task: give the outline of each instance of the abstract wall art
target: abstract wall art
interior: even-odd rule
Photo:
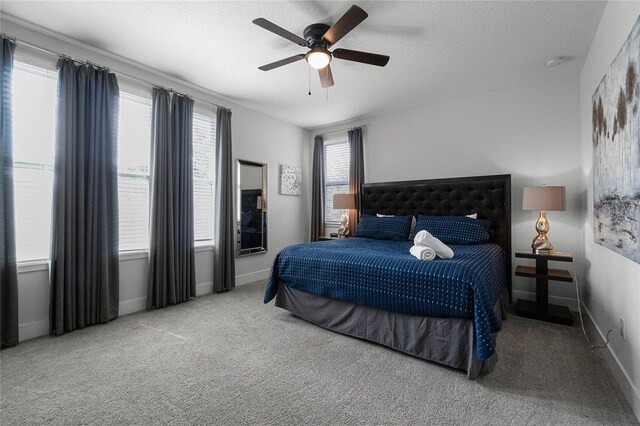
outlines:
[[[298,167],[286,165],[280,165],[280,194],[285,195],[290,195],[299,196],[301,192],[301,169]]]
[[[594,93],[592,99],[593,120],[592,139],[593,144],[594,212],[594,241],[640,264],[640,110],[640,17],[636,22],[630,34]]]

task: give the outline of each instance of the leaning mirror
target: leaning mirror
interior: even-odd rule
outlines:
[[[237,159],[237,255],[240,256],[263,253],[267,252],[267,164]]]

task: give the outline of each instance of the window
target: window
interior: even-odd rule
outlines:
[[[118,153],[120,236],[120,251],[143,250],[148,249],[150,186],[150,151],[152,102],[148,99],[121,92],[120,106],[119,147]],[[215,139],[215,119],[201,114],[194,113],[193,122],[194,231],[195,242],[204,242],[213,240],[214,143]]]
[[[338,223],[344,210],[333,210],[333,196],[337,194],[350,192],[349,191],[350,150],[348,141],[342,141],[337,143],[325,144],[324,151],[325,209],[325,223]]]
[[[216,122],[215,117],[194,113],[193,120],[193,163],[194,219],[194,234],[195,242],[202,244],[213,240],[213,216],[215,164],[215,144]]]
[[[16,61],[13,76],[13,157],[14,176],[17,260],[21,262],[48,259],[50,251],[51,215],[55,142],[55,112],[57,92],[57,75],[55,71],[29,65]]]
[[[17,257],[19,262],[48,259],[50,249],[51,213],[55,148],[55,116],[57,93],[57,72],[15,61],[13,81],[13,119],[15,200]],[[118,178],[120,251],[145,250],[149,247],[150,150],[152,102],[147,98],[121,92],[118,143]],[[215,117],[194,113],[193,124],[193,156],[195,241],[203,243],[213,240],[213,203],[215,167]]]
[[[151,100],[121,92],[120,97],[120,111],[118,145],[118,185],[119,207],[119,227],[120,251],[143,250],[148,249],[149,217],[150,158],[151,124]]]

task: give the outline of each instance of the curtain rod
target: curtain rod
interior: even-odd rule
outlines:
[[[14,44],[16,41],[15,37],[11,37],[5,34],[6,33],[1,33],[2,38],[8,39],[9,40],[13,42]]]
[[[185,96],[193,99],[216,107],[222,109],[231,111],[231,109],[227,107],[186,94],[180,93],[170,88],[166,88],[162,86],[144,79],[107,67],[102,66],[89,61],[79,61],[74,58],[59,52],[38,46],[20,39],[14,37],[10,37],[3,33],[2,36],[14,41],[14,43],[23,45],[45,53],[57,56],[63,58],[67,58],[79,63],[85,63],[96,67],[113,71],[115,73],[130,79],[138,81],[153,87],[163,88],[175,94]]]
[[[366,124],[362,124],[364,125],[350,127],[348,128],[335,130],[333,131],[319,134],[316,136],[324,136],[336,133],[343,132],[356,129],[357,128],[364,128],[368,126]]]

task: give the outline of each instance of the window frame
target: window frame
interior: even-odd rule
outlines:
[[[149,99],[152,103],[152,94],[151,90],[136,83],[129,82],[126,76],[121,80],[119,77],[120,92],[131,96]],[[129,260],[147,257],[149,252],[149,247],[144,248],[124,250],[119,250],[120,260]],[[196,101],[193,112],[201,116],[205,116],[213,120],[215,125],[217,111],[213,108]],[[195,231],[194,227],[194,244],[195,252],[206,251],[212,250],[214,246],[214,228],[212,228],[212,238],[208,240],[196,240]],[[151,185],[151,165],[149,165],[148,191],[150,197]],[[215,197],[215,170],[212,189],[212,196]],[[213,136],[214,154],[215,156],[215,133]],[[213,227],[215,218],[213,215],[211,219]],[[212,214],[215,215],[215,211],[212,206]],[[195,204],[194,206],[194,214],[195,212]],[[151,144],[151,139],[148,143]],[[117,175],[120,176],[120,171]]]
[[[56,59],[52,60],[50,55],[26,47],[15,51],[14,63],[24,64],[28,67],[40,68],[58,75]],[[119,88],[121,93],[152,100],[151,89],[128,77],[118,75]],[[19,273],[48,270],[50,261],[50,253],[47,259],[40,259],[18,260],[17,264]],[[124,261],[148,257],[149,247],[141,249],[120,250],[119,254],[120,260]],[[194,113],[207,116],[213,120],[216,126],[216,107],[196,101],[194,108]],[[196,240],[194,231],[194,244],[195,252],[210,251],[214,249],[215,228],[212,228],[212,240]],[[215,169],[212,190],[212,196],[215,197]],[[215,209],[212,208],[212,225],[215,225]],[[149,171],[149,197],[150,195],[150,166]],[[214,151],[215,154],[215,133],[213,137]],[[32,166],[43,166],[35,163]],[[118,179],[121,174],[118,169]],[[55,168],[55,159],[52,167]],[[55,144],[55,133],[54,135],[54,146]]]
[[[212,226],[211,239],[207,240],[197,240],[195,233],[195,176],[194,179],[194,244],[196,251],[200,251],[208,249],[213,249],[215,238],[215,209],[213,205],[215,202],[215,196],[216,184],[215,179],[216,173],[215,169],[216,165],[215,160],[215,151],[216,135],[214,131],[212,143],[213,145],[213,169],[212,190],[212,213],[211,222]],[[193,110],[194,116],[196,115],[204,116],[211,119],[213,122],[214,129],[217,129],[217,111],[214,106],[210,106],[201,102],[195,101]]]
[[[326,207],[327,203],[327,193],[328,195],[327,186],[340,186],[345,185],[349,186],[350,182],[349,176],[350,174],[350,164],[349,166],[349,170],[346,181],[334,181],[330,184],[327,184],[326,150],[328,146],[337,145],[346,145],[348,156],[350,156],[350,148],[348,139],[346,134],[342,137],[329,140],[324,142],[323,151],[323,161],[324,165],[323,169],[324,177],[323,175],[324,203]],[[323,213],[323,219],[325,226],[334,227],[338,227],[340,224],[340,220],[327,220],[326,209]]]
[[[42,52],[33,52],[29,49],[24,50],[22,49],[17,49],[14,58],[14,70],[18,70],[29,72],[29,68],[35,68],[39,70],[33,74],[40,74],[42,77],[55,80],[57,87],[58,75],[56,62],[51,60],[49,55],[42,56]],[[17,249],[18,231],[16,222],[16,262],[19,273],[35,271],[48,269],[51,255],[51,239],[49,242],[47,250],[48,254],[46,258],[19,259]],[[23,169],[50,170],[53,175],[55,168],[55,131],[54,129],[53,140],[53,145],[54,157],[51,165],[21,161],[16,161],[12,158],[13,168],[16,163],[22,165],[16,168]],[[52,191],[50,192],[51,209],[53,209],[53,178],[51,184]],[[14,200],[17,195],[15,185],[15,171],[14,174]],[[51,233],[52,225],[50,216],[49,221],[49,236]],[[12,90],[12,96],[15,97],[15,90]],[[48,74],[56,75],[54,78]],[[55,104],[53,109],[57,108],[57,104]],[[14,137],[14,143],[16,142]]]
[[[152,114],[152,92],[148,88],[144,88],[137,84],[118,81],[120,102],[123,97],[140,98],[149,102],[151,106],[150,114]],[[143,257],[143,254],[148,255],[150,242],[148,238],[150,222],[147,214],[147,246],[143,248],[119,249],[119,258],[132,259]],[[145,175],[128,172],[121,173],[118,163],[118,198],[120,198],[120,188],[119,184],[121,175],[136,176],[143,176],[147,183],[147,199],[150,203],[151,191],[151,157],[149,154],[148,163],[148,173]],[[150,136],[148,141],[150,154],[151,150],[152,119],[150,115],[149,124],[149,132]],[[120,149],[120,134],[118,134],[118,156]],[[121,203],[119,202],[118,210],[120,220],[121,216]],[[122,116],[118,115],[119,133],[120,131],[120,123]],[[121,223],[119,219],[119,231]],[[122,112],[119,108],[119,114]],[[134,98],[133,102],[137,102]]]

